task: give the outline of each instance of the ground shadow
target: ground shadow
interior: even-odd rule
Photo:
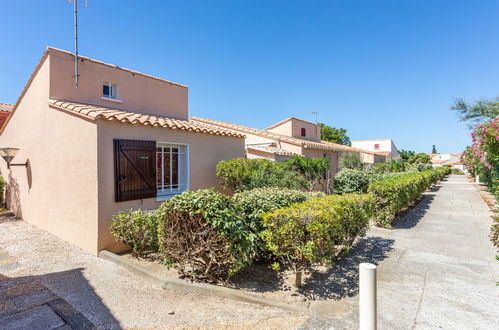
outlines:
[[[357,295],[358,291],[358,264],[365,262],[376,264],[389,257],[389,254],[393,249],[394,240],[380,237],[371,236],[360,240],[349,253],[345,255],[332,266],[323,271],[317,270],[312,272],[308,278],[304,281],[304,285],[300,288],[300,292],[309,300],[326,299],[332,299],[336,300]]]
[[[97,327],[80,311],[84,311],[98,321],[99,325],[104,324],[106,329],[110,328],[121,329],[120,325],[86,279],[81,268],[41,275],[10,277],[0,274],[0,302],[7,308],[0,308],[0,324],[18,313],[25,312],[37,307],[46,306],[53,310],[71,329],[93,329]]]
[[[243,289],[255,292],[267,292],[285,290],[289,290],[292,288],[284,287],[284,279],[282,273],[273,270],[269,264],[261,262],[263,263],[256,263],[241,270],[232,277],[230,278],[229,285],[239,289]]]
[[[426,193],[417,201],[415,205],[411,207],[404,211],[400,212],[392,225],[393,229],[410,229],[416,226],[424,217],[428,211],[436,196],[436,192],[442,187],[438,185],[435,185],[428,189]]]

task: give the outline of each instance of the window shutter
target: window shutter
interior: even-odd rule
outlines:
[[[124,201],[156,197],[157,192],[156,183],[156,141],[130,140],[122,140],[114,139],[115,184],[115,201],[120,202]]]

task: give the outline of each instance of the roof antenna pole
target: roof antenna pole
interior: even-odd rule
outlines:
[[[78,65],[78,19],[77,14],[78,0],[74,0],[74,29],[75,37],[74,35],[75,43],[75,86],[77,90],[78,88],[78,80],[79,76]]]
[[[314,115],[315,115],[315,121],[317,125],[318,122],[318,111],[312,111],[311,114]]]

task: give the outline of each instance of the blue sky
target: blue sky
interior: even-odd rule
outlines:
[[[189,85],[189,114],[262,128],[290,116],[314,121],[313,111],[319,111],[319,120],[333,126],[346,128],[351,139],[393,138],[398,148],[429,153],[434,143],[439,152],[459,152],[470,142],[468,130],[449,109],[454,97],[462,97],[471,101],[478,98],[499,96],[499,1],[420,0],[310,1],[261,0],[245,1],[196,1],[180,0],[146,1],[90,0],[87,8],[80,7],[80,54]],[[39,1],[24,0],[0,2],[0,72],[0,102],[15,102],[47,45],[73,51],[72,5],[64,0]]]

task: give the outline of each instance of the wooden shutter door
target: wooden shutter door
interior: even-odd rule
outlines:
[[[156,197],[157,192],[156,183],[156,141],[128,140],[122,140],[114,139],[114,146],[115,178],[115,201],[120,202],[124,201]]]

